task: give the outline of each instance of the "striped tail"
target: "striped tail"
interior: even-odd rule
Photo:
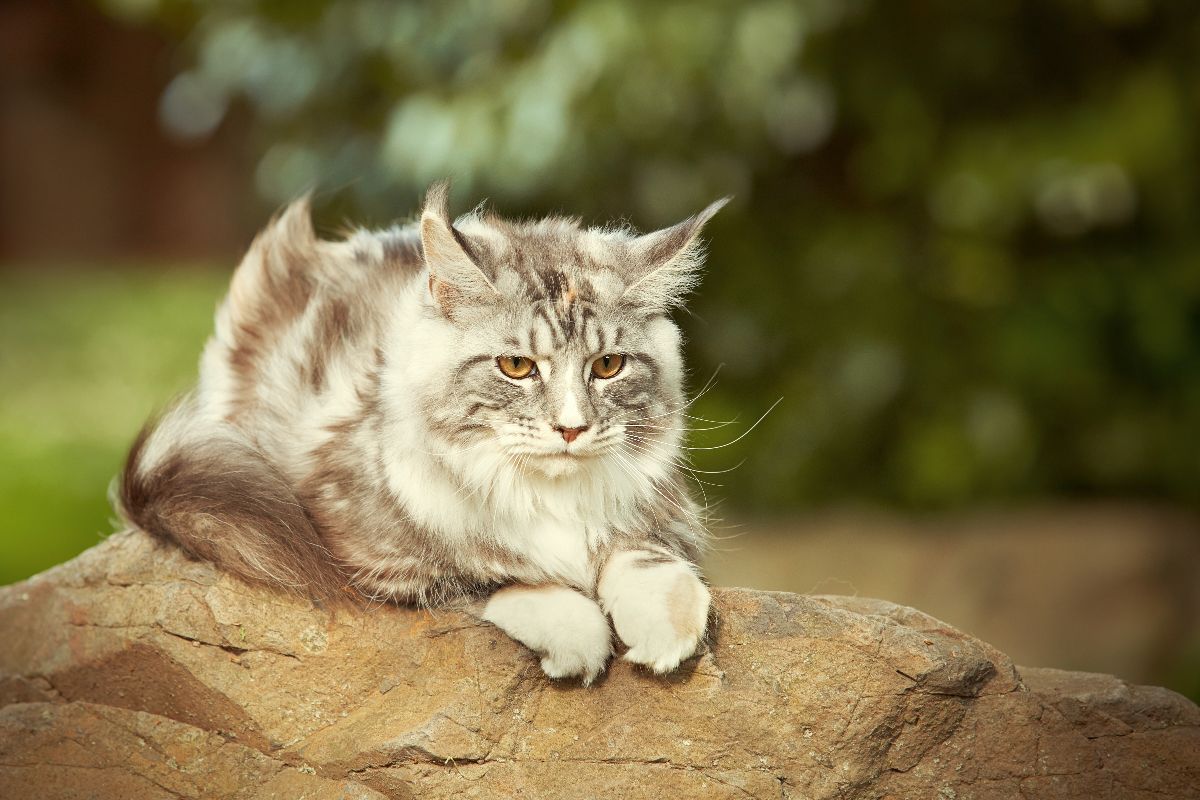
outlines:
[[[316,527],[284,476],[243,434],[228,424],[202,421],[192,397],[186,396],[145,426],[130,449],[116,492],[117,511],[130,523],[179,547],[193,557],[203,559],[250,582],[282,588],[323,601],[347,600],[348,578],[323,543]]]

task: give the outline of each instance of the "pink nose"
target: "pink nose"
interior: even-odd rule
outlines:
[[[574,441],[583,432],[587,430],[587,426],[570,428],[559,426],[555,426],[555,430],[559,431],[563,438],[568,444]]]

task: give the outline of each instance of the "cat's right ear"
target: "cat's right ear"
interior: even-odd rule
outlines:
[[[453,316],[454,309],[464,303],[483,301],[500,296],[498,290],[478,262],[469,239],[455,228],[449,216],[448,203],[449,181],[441,181],[429,187],[423,207],[420,228],[424,259],[429,272],[429,287],[431,295],[440,310],[448,317]]]

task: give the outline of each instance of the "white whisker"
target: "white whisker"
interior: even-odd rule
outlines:
[[[715,450],[731,446],[747,436],[752,431],[782,402],[784,398],[780,397],[745,431],[732,441],[720,445],[699,447],[690,447],[684,448],[690,451]]]

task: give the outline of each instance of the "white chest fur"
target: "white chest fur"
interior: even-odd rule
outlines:
[[[507,532],[507,545],[516,552],[537,571],[556,578],[564,582],[581,588],[592,589],[595,577],[590,564],[590,554],[597,541],[590,541],[587,526],[580,522],[548,518],[520,528],[514,527]]]
[[[461,550],[465,564],[472,560],[470,553],[482,551],[479,543],[489,541],[502,546],[512,557],[504,563],[479,563],[480,572],[493,574],[500,578],[524,582],[556,581],[591,590],[595,579],[591,556],[608,540],[609,523],[601,514],[592,519],[584,511],[589,505],[567,487],[531,486],[522,481],[504,481],[504,469],[490,471],[491,478],[501,484],[500,488],[478,484],[469,489],[436,459],[411,450],[408,456],[388,464],[391,487],[415,522]]]

